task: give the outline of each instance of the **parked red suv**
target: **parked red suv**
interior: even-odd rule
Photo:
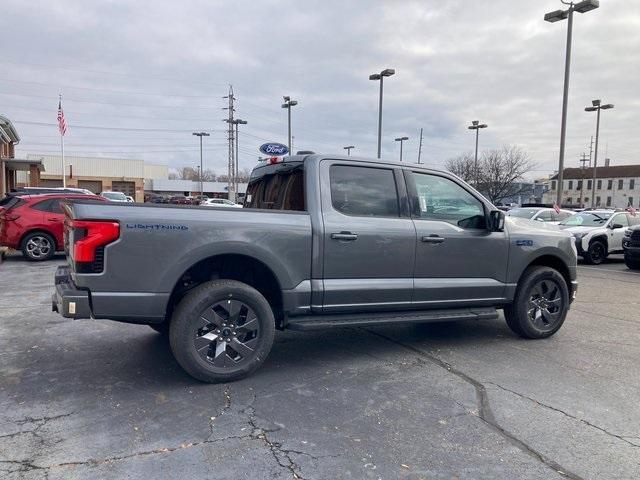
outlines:
[[[13,195],[0,199],[0,246],[22,250],[23,254],[28,260],[37,261],[47,260],[53,256],[55,252],[63,250],[64,215],[60,202],[64,200],[75,199],[106,201],[106,199],[95,195],[77,194],[67,194]]]

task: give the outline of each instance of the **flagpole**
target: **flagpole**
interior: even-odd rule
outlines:
[[[60,133],[61,145],[61,155],[62,177],[62,185],[64,189],[66,186],[65,163],[64,144],[64,137],[63,132],[59,129]],[[59,98],[60,106],[61,104],[62,95],[60,93]]]

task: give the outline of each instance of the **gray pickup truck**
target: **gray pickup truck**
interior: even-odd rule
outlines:
[[[104,319],[143,324],[169,334],[172,351],[179,364],[195,378],[209,382],[231,381],[250,374],[265,360],[272,346],[275,329],[307,330],[320,328],[471,319],[494,319],[502,308],[509,327],[524,338],[546,338],[561,328],[576,290],[576,251],[572,236],[553,227],[546,228],[521,219],[508,219],[478,192],[451,174],[410,164],[314,154],[291,156],[256,167],[251,175],[243,209],[71,201],[66,206],[65,245],[69,264],[56,270],[53,309],[65,317]]]

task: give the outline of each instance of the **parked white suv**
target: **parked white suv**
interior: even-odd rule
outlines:
[[[574,214],[574,212],[569,210],[561,210],[557,213],[554,208],[536,207],[517,207],[507,211],[505,215],[509,216],[554,224],[558,224]]]
[[[601,264],[610,253],[623,253],[622,242],[625,231],[628,226],[640,223],[640,217],[634,216],[627,212],[610,210],[587,210],[577,213],[560,223],[560,227],[569,232],[573,235],[578,253],[590,264]]]

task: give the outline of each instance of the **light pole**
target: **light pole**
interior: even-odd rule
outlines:
[[[203,184],[202,180],[203,162],[203,147],[202,138],[205,136],[210,136],[210,134],[205,132],[195,132],[191,135],[197,136],[199,137],[200,149],[200,168],[199,173],[200,193],[201,197],[203,194]]]
[[[600,99],[592,101],[592,107],[586,107],[585,111],[589,112],[596,111],[597,113],[596,128],[595,151],[593,169],[592,191],[591,204],[592,207],[595,207],[595,196],[597,172],[596,170],[597,166],[598,154],[599,127],[600,123],[600,111],[613,108],[615,106],[612,104],[608,104],[602,105]]]
[[[285,104],[282,104],[282,108],[286,108],[288,111],[288,139],[289,157],[291,154],[292,141],[291,130],[291,107],[297,105],[298,102],[294,100],[291,100],[290,96],[283,96]]]
[[[472,125],[468,126],[468,129],[475,130],[476,135],[475,136],[475,144],[474,167],[474,177],[475,187],[478,188],[479,181],[478,174],[478,144],[479,130],[483,128],[487,128],[489,126],[486,124],[480,124],[478,120],[472,121]]]
[[[395,141],[398,142],[399,140],[400,144],[400,162],[402,162],[403,158],[403,142],[409,139],[407,136],[404,136],[402,137],[395,138]]]
[[[356,147],[354,146],[346,146],[342,148],[345,150],[347,150],[347,155],[350,156],[350,151]]]
[[[238,193],[238,184],[239,154],[239,136],[238,125],[243,124],[241,125],[245,125],[249,122],[239,119],[236,119],[232,122],[235,126],[235,165],[234,170],[235,174],[234,183],[236,196]]]
[[[377,74],[373,74],[369,76],[369,80],[380,81],[379,96],[379,101],[378,124],[378,135],[377,154],[377,158],[381,158],[381,144],[382,122],[382,114],[383,92],[383,81],[384,77],[389,77],[395,74],[395,69],[386,69]]]
[[[560,208],[562,197],[564,160],[566,133],[566,124],[570,68],[573,20],[573,15],[574,11],[584,13],[599,7],[599,0],[584,0],[577,3],[568,3],[563,0],[560,1],[565,5],[569,5],[568,10],[558,10],[545,14],[544,20],[551,23],[566,19],[568,19],[565,64],[563,98],[561,128],[559,158],[558,181],[558,186],[556,199],[556,203]]]

